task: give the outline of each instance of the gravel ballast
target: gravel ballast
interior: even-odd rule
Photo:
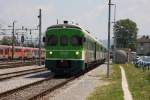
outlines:
[[[12,80],[1,81],[0,84],[0,93],[10,90],[14,89],[21,86],[35,82],[46,78],[52,74],[48,71],[43,71],[45,72],[40,72],[27,75],[20,77],[10,79]]]

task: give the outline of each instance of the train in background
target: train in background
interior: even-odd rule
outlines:
[[[13,59],[16,60],[32,60],[39,59],[39,49],[37,48],[28,47],[14,46],[14,55]],[[0,45],[0,59],[1,61],[8,60],[12,60],[12,46],[2,45]],[[45,49],[41,49],[41,58],[43,62],[45,59]]]
[[[55,73],[56,75],[59,74],[59,75],[66,74],[72,75],[85,70],[89,67],[96,64],[104,63],[106,58],[106,48],[97,40],[93,37],[92,37],[90,33],[82,28],[76,25],[73,25],[65,23],[63,24],[59,24],[48,27],[44,38],[46,54],[45,67]]]

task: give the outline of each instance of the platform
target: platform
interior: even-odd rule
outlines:
[[[54,96],[49,98],[49,100],[86,100],[86,99],[90,94],[91,93],[95,90],[96,87],[101,86],[107,84],[107,83],[101,80],[100,77],[102,77],[102,75],[106,75],[106,68],[107,68],[106,64],[105,64],[98,66],[98,67],[91,71],[87,73],[78,79],[75,80],[69,83],[68,83],[66,87],[60,90],[60,92],[55,94]]]

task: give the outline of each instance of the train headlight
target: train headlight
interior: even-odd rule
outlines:
[[[54,53],[51,51],[48,53],[51,55]]]
[[[76,55],[79,55],[79,51],[76,51]]]

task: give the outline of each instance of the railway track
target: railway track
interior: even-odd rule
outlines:
[[[0,65],[12,64],[17,63],[21,63],[23,61],[4,61],[2,62],[1,60]],[[27,60],[27,62],[28,62],[28,61]]]
[[[34,97],[32,96],[36,96],[32,94],[36,94],[39,93],[40,90],[42,90],[42,88],[48,88],[46,87],[50,84],[46,84],[47,82],[51,83],[52,82],[51,79],[55,76],[53,75],[49,76],[48,78],[40,80],[41,81],[37,81],[33,83],[32,83],[22,86],[19,87],[14,89],[10,90],[0,93],[0,100],[29,100],[27,99]],[[41,88],[41,89],[38,88],[42,87]]]
[[[8,91],[4,93],[1,93],[0,95],[0,99],[2,100],[6,99],[4,100],[34,100],[40,97],[45,95],[50,92],[62,86],[71,80],[75,79],[74,78],[64,79],[54,79],[48,78],[50,79],[47,79],[40,81],[30,84],[26,85],[27,86],[20,87],[16,89]]]
[[[6,80],[11,78],[20,76],[29,74],[34,73],[45,71],[47,70],[44,68],[35,68],[33,69],[23,70],[21,71],[13,72],[2,74],[0,74],[0,81]]]
[[[35,64],[35,62],[27,61],[29,62],[23,62],[25,63],[19,62],[12,62],[4,63],[0,63],[0,69],[14,68],[19,67],[23,67]]]
[[[19,87],[15,89],[6,91],[7,92],[0,93],[0,100],[34,100],[44,96],[49,93],[63,86],[67,83],[71,81],[80,76],[81,75],[77,75],[69,78],[54,78],[54,77],[53,73],[52,75],[45,79],[29,84]]]
[[[35,100],[40,99],[47,95],[53,91],[65,85],[65,84],[74,80],[77,78],[78,78],[85,73],[93,69],[94,68],[96,68],[94,67],[92,68],[91,68],[87,70],[86,71],[81,73],[69,78],[55,78],[53,74],[49,77],[45,79],[41,80],[40,81],[29,84],[19,87],[15,89],[6,91],[7,92],[0,93],[0,100]]]

